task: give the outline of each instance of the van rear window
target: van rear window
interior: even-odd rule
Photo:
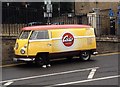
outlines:
[[[48,32],[49,31],[43,30],[39,31],[33,31],[31,35],[30,40],[41,39],[49,39]]]
[[[30,33],[30,31],[22,31],[20,35],[19,39],[27,39]]]

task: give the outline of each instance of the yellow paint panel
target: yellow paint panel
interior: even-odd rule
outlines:
[[[36,55],[37,53],[44,52],[51,52],[52,51],[51,46],[51,41],[49,40],[40,40],[34,41],[30,40],[33,42],[29,42],[28,50],[28,54],[31,55]]]
[[[61,29],[61,30],[59,29],[55,30],[51,30],[52,34],[52,40],[53,38],[52,42],[52,46],[53,44],[52,49],[53,53],[58,52],[74,51],[79,50],[85,50],[96,49],[96,42],[94,33],[94,29],[93,28],[89,29],[84,28],[80,29]],[[62,39],[65,33],[69,33],[73,35],[74,39],[73,45],[68,47],[69,46],[65,46],[63,43]]]
[[[24,46],[28,44],[28,39],[18,39],[17,38],[16,43],[18,43],[18,49],[15,49],[14,47],[15,54],[18,55],[27,55],[27,48],[24,48]],[[23,49],[25,50],[25,54],[21,54],[20,50]]]

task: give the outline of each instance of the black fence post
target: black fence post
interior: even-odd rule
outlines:
[[[115,35],[115,18],[111,17],[110,18],[110,33],[111,35]]]
[[[10,24],[8,24],[8,31],[10,37]]]

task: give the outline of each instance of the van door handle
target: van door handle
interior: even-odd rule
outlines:
[[[47,44],[48,46],[52,46],[52,44]]]

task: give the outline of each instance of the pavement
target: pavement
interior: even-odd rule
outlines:
[[[30,86],[47,87],[66,86],[79,86],[77,87],[85,85],[88,86],[96,86],[101,85],[102,87],[105,86],[110,86],[119,85],[119,80],[118,80],[120,77],[119,69],[118,58],[120,55],[120,53],[112,53],[110,54],[103,54],[96,56],[92,56],[91,60],[86,62],[79,61],[79,59],[77,58],[75,58],[70,61],[68,61],[64,59],[51,61],[51,64],[52,66],[48,68],[45,68],[39,67],[33,64],[31,65],[27,65],[23,63],[21,64],[16,64],[0,66],[2,69],[2,81],[0,81],[0,85],[1,84],[4,86],[8,86],[12,87],[20,85],[23,87]]]

